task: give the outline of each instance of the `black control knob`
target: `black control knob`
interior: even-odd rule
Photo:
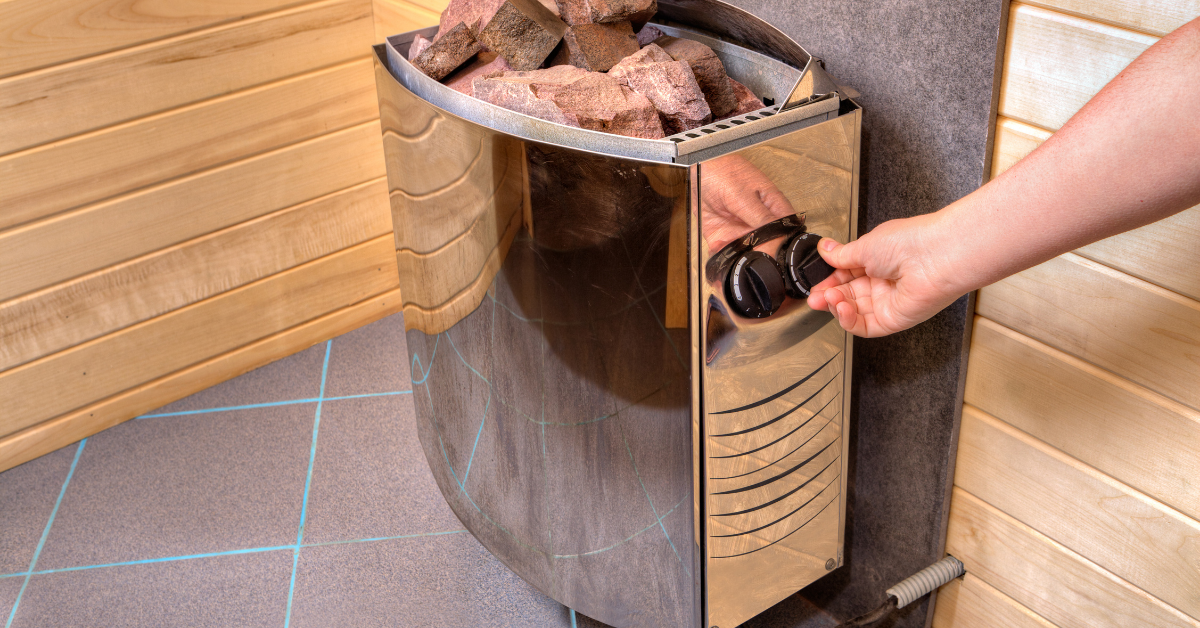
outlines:
[[[726,297],[732,308],[740,314],[749,318],[763,318],[769,316],[779,309],[786,295],[786,290],[781,269],[776,261],[768,255],[758,251],[750,251],[740,254],[735,261],[726,282]]]
[[[816,249],[821,236],[811,233],[799,233],[778,250],[779,263],[783,267],[788,296],[799,299],[805,298],[810,294],[811,288],[831,275],[836,270],[823,260]]]

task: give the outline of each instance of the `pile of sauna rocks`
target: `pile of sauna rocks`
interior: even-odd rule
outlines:
[[[729,117],[746,114],[765,106],[748,88],[728,77],[720,60],[710,48],[696,41],[668,36],[648,22],[658,8],[655,0],[452,0],[441,16],[440,27],[432,41],[418,35],[409,49],[408,60],[427,75],[466,95],[527,115],[570,126],[640,138],[659,139]]]

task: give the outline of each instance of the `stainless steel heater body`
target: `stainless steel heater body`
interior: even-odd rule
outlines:
[[[663,140],[641,140],[555,125],[473,100],[427,78],[403,59],[414,31],[377,46],[377,80],[419,435],[433,475],[451,508],[479,541],[522,578],[565,605],[612,626],[735,627],[842,564],[850,339],[826,313],[811,311],[795,289],[806,281],[797,260],[819,235],[846,241],[855,237],[861,111],[802,48],[763,21],[719,1],[659,0],[662,30],[699,40],[715,49],[731,75],[771,102],[761,111]],[[772,263],[791,294],[780,297]]]

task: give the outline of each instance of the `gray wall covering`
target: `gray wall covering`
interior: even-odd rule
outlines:
[[[998,50],[1007,3],[1000,0],[959,0],[954,2],[830,0],[731,0],[784,30],[813,54],[825,60],[827,69],[841,82],[861,90],[864,109],[860,234],[891,219],[933,212],[979,187],[988,161]],[[941,557],[960,410],[971,306],[965,296],[933,319],[912,330],[886,338],[856,341],[854,361],[854,410],[851,417],[850,503],[847,536],[847,566],[775,607],[746,626],[825,626],[869,610],[882,601],[884,589]],[[929,602],[923,599],[878,626],[915,627],[927,625]]]

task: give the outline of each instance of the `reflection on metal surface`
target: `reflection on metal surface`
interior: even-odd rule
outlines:
[[[760,264],[739,285],[759,299],[754,319],[729,304],[725,283],[738,255],[775,260],[783,243],[804,232],[848,240],[854,235],[860,113],[853,101],[823,100],[775,116],[751,132],[717,132],[671,145],[671,154],[614,136],[520,121],[509,126],[446,87],[407,74],[396,53],[411,32],[377,48],[377,81],[419,436],[439,488],[464,525],[507,566],[554,599],[612,626],[735,627],[841,563],[850,341],[831,318],[771,284],[770,264]],[[660,0],[664,17],[757,46],[782,45],[773,55],[800,69],[811,62],[802,49],[742,11],[711,0]],[[780,64],[721,42],[733,74]],[[759,77],[762,84],[787,84],[786,78]]]

